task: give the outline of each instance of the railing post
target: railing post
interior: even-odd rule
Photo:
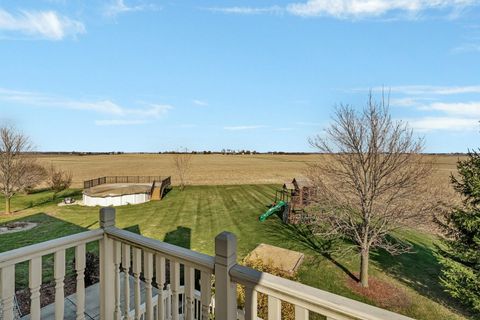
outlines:
[[[237,242],[234,234],[227,232],[221,232],[215,239],[215,315],[217,319],[230,320],[236,320],[237,318],[236,283],[232,281],[229,273],[231,268],[236,264],[237,254]]]
[[[100,318],[103,320],[113,320],[115,308],[115,276],[114,249],[113,240],[109,238],[105,232],[103,237],[100,241]],[[100,209],[100,227],[104,229],[115,226],[115,209],[110,207]]]

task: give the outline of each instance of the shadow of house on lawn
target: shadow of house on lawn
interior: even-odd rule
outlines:
[[[177,226],[177,229],[166,233],[163,241],[172,244],[188,249],[191,249],[191,229],[187,227],[179,226]]]
[[[126,231],[127,231],[140,235],[142,235],[141,230],[139,225],[137,224],[138,225],[134,225],[124,228],[122,229]]]
[[[13,233],[0,234],[0,252],[4,252],[78,233],[88,231],[88,229],[72,223],[56,218],[45,213],[38,213],[11,220],[4,223],[21,222],[32,222],[38,224],[34,228]],[[25,314],[29,313],[30,297],[30,292],[28,288],[29,270],[29,262],[27,261],[15,264],[15,290],[21,312]],[[54,258],[53,254],[49,254],[42,257],[42,307],[50,302],[48,297],[54,289]],[[66,265],[65,292],[70,294],[74,292],[75,286],[75,274],[73,262],[75,255],[74,248],[70,248],[66,250]],[[92,242],[87,245],[87,251],[90,252],[98,253],[98,243]]]
[[[177,229],[170,231],[166,233],[163,241],[167,243],[182,247],[187,249],[191,249],[191,235],[192,231],[191,228],[186,227],[182,226],[177,226]],[[200,271],[196,269],[194,271],[194,284],[195,290],[200,290]],[[180,266],[180,285],[184,285],[185,281],[184,275],[185,267],[182,263]],[[167,283],[170,283],[170,263],[166,263],[166,273]]]
[[[78,233],[89,230],[83,227],[52,216],[42,212],[22,217],[12,220],[6,221],[3,223],[22,222],[31,222],[39,224],[32,229],[8,234],[0,234],[0,252],[3,252],[30,245]]]

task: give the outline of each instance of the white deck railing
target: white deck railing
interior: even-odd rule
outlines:
[[[29,277],[28,281],[31,294],[30,305],[30,319],[35,320],[40,319],[40,290],[42,282],[42,257],[54,253],[55,304],[55,309],[56,319],[63,319],[64,311],[64,288],[65,268],[66,262],[65,257],[66,249],[75,248],[75,269],[77,276],[77,319],[84,319],[85,298],[84,274],[86,263],[86,244],[103,238],[104,234],[103,229],[98,229],[44,242],[2,253],[0,253],[0,314],[3,320],[14,320],[15,280],[15,265],[22,262],[28,261],[29,265]]]
[[[6,252],[0,254],[0,314],[3,320],[14,320],[15,279],[15,265],[29,260],[29,287],[31,294],[30,319],[41,319],[40,290],[42,282],[42,257],[54,253],[55,305],[55,319],[64,319],[64,305],[65,253],[68,248],[75,248],[76,295],[77,301],[76,320],[85,320],[85,291],[84,280],[86,243],[99,241],[100,261],[100,319],[193,320],[205,320],[213,318],[223,320],[234,320],[240,317],[249,320],[258,320],[257,292],[268,296],[268,320],[281,319],[281,302],[293,304],[295,308],[295,319],[306,320],[311,312],[325,316],[329,320],[357,319],[372,320],[405,320],[410,318],[295,282],[251,269],[237,264],[236,237],[225,231],[215,238],[215,257],[210,256],[138,235],[115,227],[115,209],[103,208],[100,212],[100,229],[53,240]],[[245,306],[241,313],[237,313],[237,284],[245,288]],[[215,303],[212,303],[212,282],[214,278]]]
[[[141,310],[142,301],[141,292],[141,281],[145,287],[145,319],[168,319],[171,313],[171,320],[177,320],[183,315],[188,319],[201,319],[201,314],[205,314],[204,319],[208,319],[211,296],[211,282],[214,269],[214,258],[210,256],[162,242],[147,238],[137,234],[116,228],[111,222],[104,226],[105,236],[101,250],[101,261],[113,261],[113,266],[106,263],[102,266],[111,272],[105,271],[101,277],[101,297],[106,296],[103,302],[105,312],[105,316],[113,310],[116,319],[129,317],[131,307],[130,290],[134,291],[133,309],[136,310],[134,319],[139,319],[144,316]],[[171,306],[166,303],[166,290],[161,290],[157,297],[152,297],[154,276],[157,288],[165,288],[168,268],[169,286],[168,297],[171,302]],[[195,298],[195,269],[200,275],[199,280],[200,284],[199,297]],[[123,282],[124,286],[120,287],[120,269],[126,278]],[[133,272],[134,285],[131,289],[128,279]],[[108,208],[102,212],[114,214],[113,208]],[[121,292],[123,288],[124,294],[124,304],[121,303]],[[181,267],[183,267],[183,276],[181,279]],[[197,308],[199,299],[201,308]],[[172,311],[166,312],[167,307]],[[181,287],[181,280],[185,282]],[[142,273],[143,279],[139,279]]]

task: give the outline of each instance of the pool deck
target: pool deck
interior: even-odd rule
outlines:
[[[119,196],[126,195],[148,193],[150,193],[152,187],[152,183],[138,183],[140,184],[132,183],[127,183],[123,184],[119,183],[117,184],[105,184],[86,189],[82,192],[86,195],[96,197]]]

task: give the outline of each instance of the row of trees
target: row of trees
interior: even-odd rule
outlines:
[[[321,135],[313,137],[309,142],[324,155],[320,162],[309,167],[308,175],[316,190],[315,202],[309,210],[309,226],[314,234],[325,240],[330,241],[341,239],[343,244],[340,250],[344,253],[353,249],[360,255],[359,282],[362,287],[368,287],[368,270],[370,254],[373,249],[381,248],[392,254],[408,253],[412,246],[396,236],[395,231],[406,226],[418,225],[435,217],[445,231],[443,244],[438,257],[443,268],[440,282],[448,293],[480,313],[480,154],[472,152],[467,160],[458,162],[458,177],[452,176],[453,188],[464,198],[463,207],[453,207],[441,198],[431,179],[433,170],[432,162],[423,155],[424,144],[404,122],[393,120],[389,112],[388,100],[383,96],[379,103],[370,96],[367,106],[360,112],[350,106],[342,105],[337,108],[331,126]],[[444,213],[439,218],[439,211]]]
[[[5,199],[5,214],[11,214],[11,200],[13,196],[19,192],[28,192],[43,182],[52,189],[55,197],[57,193],[70,187],[72,180],[72,174],[68,172],[56,168],[52,165],[47,168],[40,165],[34,155],[30,154],[33,150],[33,146],[29,138],[25,135],[18,131],[13,127],[0,127],[0,191],[3,195]]]

